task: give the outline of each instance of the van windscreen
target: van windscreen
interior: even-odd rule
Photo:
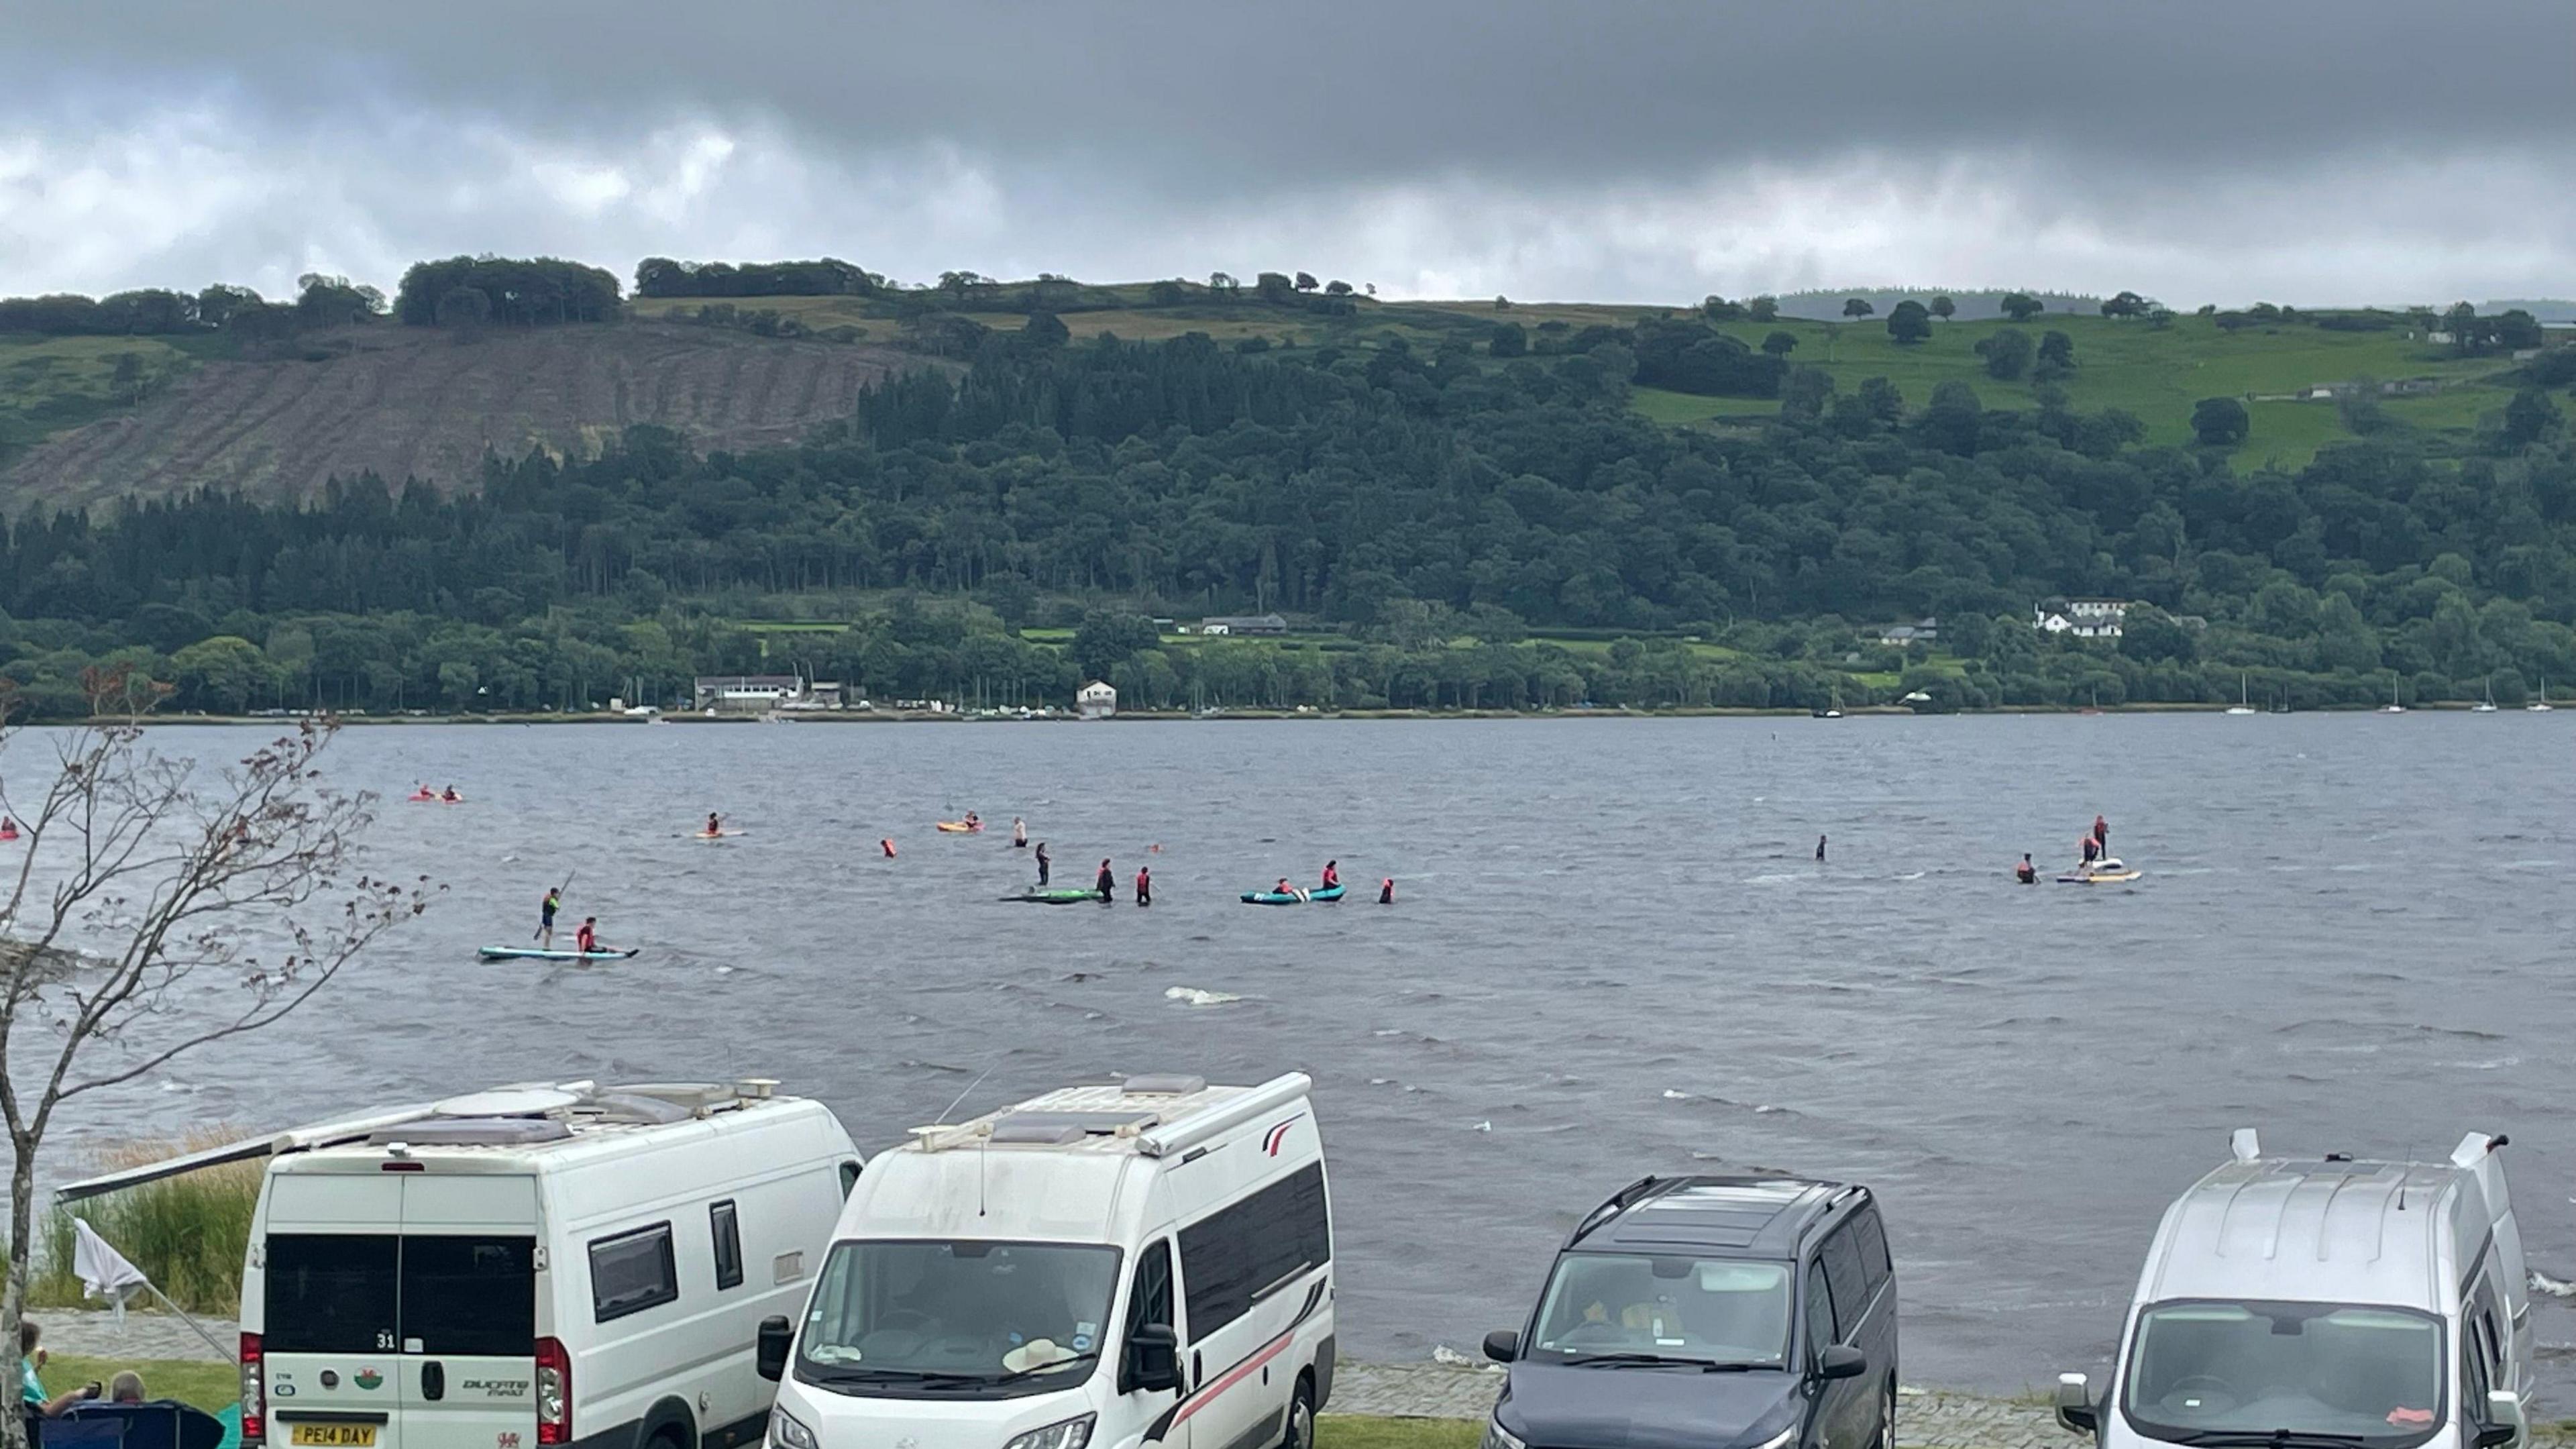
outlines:
[[[400,1241],[391,1234],[270,1234],[265,1241],[265,1343],[268,1351],[282,1353],[350,1353],[391,1352],[397,1348]]]
[[[533,1238],[528,1236],[441,1236],[406,1234],[401,1245],[401,1330],[403,1351],[437,1355],[526,1357],[535,1352]]]

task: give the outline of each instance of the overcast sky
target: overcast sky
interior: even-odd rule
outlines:
[[[1383,294],[1673,302],[1820,286],[2135,288],[2173,304],[2417,302],[2576,293],[2576,4],[2566,0],[1672,0],[1317,0],[1283,7],[1218,0],[950,0],[888,7],[825,1],[453,0],[427,7],[300,0],[0,0],[0,294],[246,281],[275,296],[311,269],[391,286],[412,259],[463,252],[563,254],[630,276],[640,256],[745,259],[831,254],[915,282],[950,268],[1110,280],[1293,268],[1377,285]]]

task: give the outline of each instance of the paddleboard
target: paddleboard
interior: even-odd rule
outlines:
[[[980,833],[983,827],[980,823],[971,825],[962,821],[937,821],[934,826],[938,831],[948,833]]]
[[[484,960],[540,960],[573,962],[623,959],[635,956],[641,948],[627,948],[586,952],[528,947],[488,946],[478,948],[478,955]]]
[[[1034,903],[1055,905],[1099,902],[1101,898],[1097,890],[1068,888],[1049,888],[1000,897],[1000,901]]]
[[[1263,905],[1289,905],[1305,903],[1332,903],[1344,898],[1346,887],[1336,886],[1310,890],[1294,894],[1282,894],[1275,891],[1245,892],[1239,898],[1244,903]]]
[[[702,831],[690,832],[690,838],[711,841],[739,837],[747,834],[747,830],[735,829],[726,829],[713,833]]]

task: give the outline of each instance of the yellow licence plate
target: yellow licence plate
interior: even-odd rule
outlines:
[[[291,1426],[291,1446],[312,1446],[316,1449],[373,1449],[377,1441],[377,1426],[369,1423],[298,1423]]]

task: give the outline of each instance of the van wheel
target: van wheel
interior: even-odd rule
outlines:
[[[1280,1449],[1315,1449],[1315,1419],[1311,1381],[1301,1373],[1287,1412]]]
[[[1883,1389],[1876,1437],[1872,1449],[1895,1449],[1895,1423],[1898,1394],[1896,1382],[1891,1378]]]
[[[691,1449],[686,1442],[684,1432],[676,1427],[667,1425],[655,1431],[647,1442],[647,1449]]]

